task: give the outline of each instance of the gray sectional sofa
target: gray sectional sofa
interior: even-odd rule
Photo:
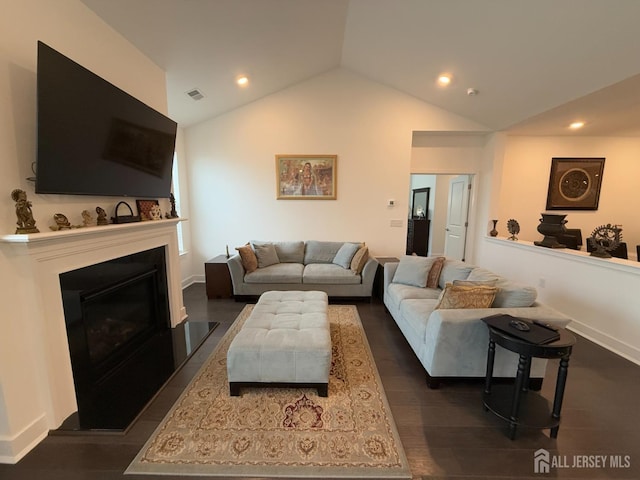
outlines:
[[[452,259],[445,259],[436,285],[429,289],[421,279],[430,273],[435,259],[431,257],[413,257],[400,258],[400,263],[384,263],[384,304],[428,374],[427,381],[430,387],[437,388],[442,378],[451,377],[484,377],[486,373],[486,361],[489,337],[487,325],[480,319],[495,314],[506,314],[527,319],[537,319],[562,328],[570,323],[571,318],[536,301],[537,292],[533,287],[517,284],[485,269]],[[452,308],[449,304],[442,308],[436,308],[447,283],[463,285],[492,285],[498,289],[489,308]],[[498,346],[496,352],[494,370],[494,377],[515,377],[519,356]],[[545,373],[546,360],[537,358],[532,361],[531,376],[540,386]]]
[[[326,292],[330,297],[371,297],[374,279],[378,264],[376,260],[369,256],[367,247],[359,242],[299,241],[265,242],[251,241],[240,254],[255,253],[258,260],[258,268],[249,272],[245,260],[238,254],[231,256],[227,261],[231,275],[234,297],[239,298],[249,296],[254,297],[271,290],[317,290]]]

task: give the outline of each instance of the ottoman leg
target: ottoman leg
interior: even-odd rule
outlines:
[[[233,382],[229,382],[229,388],[230,396],[240,396],[240,387],[237,383]]]

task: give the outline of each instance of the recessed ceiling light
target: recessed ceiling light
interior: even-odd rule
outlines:
[[[441,86],[447,86],[451,83],[452,79],[452,75],[447,73],[443,73],[438,76],[437,83]]]
[[[580,121],[578,121],[571,123],[569,126],[570,129],[576,130],[581,128],[584,126],[584,122]]]
[[[244,86],[248,85],[249,81],[248,77],[246,76],[240,76],[236,79],[236,83],[240,86]]]

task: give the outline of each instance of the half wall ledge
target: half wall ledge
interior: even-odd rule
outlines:
[[[637,319],[640,308],[640,262],[615,258],[604,259],[591,256],[587,252],[568,249],[555,249],[540,247],[526,241],[514,241],[498,237],[484,237],[478,247],[478,256],[483,266],[515,281],[533,286],[537,289],[539,300],[573,318],[569,329],[640,366],[640,324]]]

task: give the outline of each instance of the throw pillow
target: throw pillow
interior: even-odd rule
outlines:
[[[254,246],[259,268],[263,268],[272,265],[280,263],[278,258],[277,253],[273,244],[269,243],[270,244],[255,244]]]
[[[346,269],[350,268],[351,262],[354,256],[359,249],[361,245],[353,243],[344,243],[340,248],[336,254],[334,258],[332,263],[340,266]]]
[[[352,259],[350,267],[353,272],[357,275],[361,274],[364,267],[367,262],[369,257],[368,252],[368,248],[366,245],[362,244]]]
[[[467,309],[490,308],[495,298],[498,288],[489,286],[472,286],[460,285],[456,286],[451,283],[447,283],[440,297],[435,309]]]
[[[435,260],[435,257],[425,257],[404,255],[401,259],[393,278],[392,282],[424,288],[427,282],[427,276]]]
[[[258,267],[258,261],[254,251],[251,247],[249,243],[241,247],[237,247],[235,248],[238,252],[240,256],[242,264],[247,274],[255,271]]]
[[[438,288],[438,283],[443,266],[445,261],[445,257],[437,257],[434,261],[432,266],[427,277],[426,288]]]

